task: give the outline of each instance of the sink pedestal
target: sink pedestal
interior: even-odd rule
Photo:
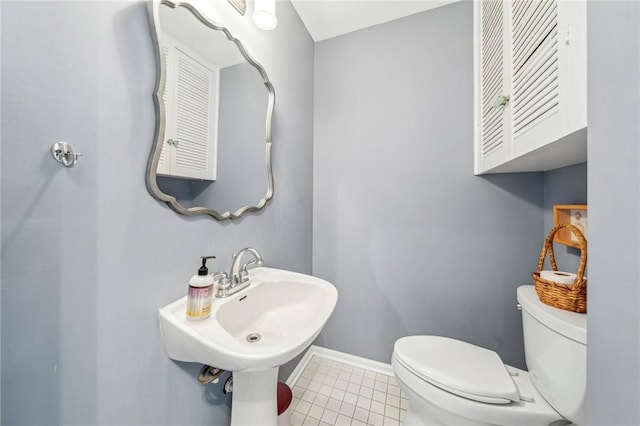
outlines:
[[[265,370],[249,372],[233,372],[233,385],[231,419],[231,426],[277,426],[277,402],[276,398],[277,392],[278,373],[279,367],[275,367]]]

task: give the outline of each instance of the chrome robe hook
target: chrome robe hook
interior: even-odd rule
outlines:
[[[62,141],[60,142],[56,142],[52,147],[51,151],[53,156],[58,162],[62,164],[66,167],[74,167],[78,161],[78,157],[82,155],[82,153],[74,152],[71,146],[66,142]]]

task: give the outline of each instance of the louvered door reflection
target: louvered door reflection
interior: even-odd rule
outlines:
[[[171,173],[170,155],[169,153],[170,145],[166,142],[168,138],[165,137],[162,147],[157,169],[157,173],[166,175]],[[170,48],[166,44],[163,48],[163,55],[165,67],[165,71],[167,74],[167,81],[171,81],[174,79],[171,77],[173,71],[170,67],[170,53],[169,55]],[[165,114],[164,112],[165,121],[167,121],[167,117],[171,117],[174,112],[169,109],[170,105],[168,101],[168,92],[172,90],[172,86],[165,87],[165,89],[162,98]],[[165,124],[165,132],[171,134],[175,133],[167,128]]]
[[[167,44],[164,48],[167,82],[162,101],[165,108],[165,138],[157,170],[158,174],[192,179],[209,180],[216,180],[216,168],[219,70],[172,38],[166,36]]]
[[[184,52],[178,50],[177,61],[176,115],[176,139],[178,144],[175,150],[175,173],[181,176],[203,179],[214,180],[215,176],[210,168],[214,159],[210,157],[209,147],[211,142],[211,134],[216,128],[210,124],[214,121],[212,108],[210,108],[211,91],[214,84],[211,70]]]

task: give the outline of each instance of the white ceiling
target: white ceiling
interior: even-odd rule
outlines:
[[[314,41],[319,41],[414,14],[454,2],[460,0],[291,0],[294,6]]]

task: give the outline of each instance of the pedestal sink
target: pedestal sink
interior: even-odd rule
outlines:
[[[159,313],[161,334],[169,357],[175,360],[200,363],[231,371],[234,378],[231,421],[232,426],[241,425],[277,425],[276,398],[277,377],[279,366],[291,360],[308,347],[317,336],[333,311],[337,300],[337,291],[331,283],[308,275],[270,268],[262,267],[250,270],[249,277],[251,285],[227,298],[214,298],[211,317],[202,321],[191,321],[186,319],[186,296],[160,309]]]

